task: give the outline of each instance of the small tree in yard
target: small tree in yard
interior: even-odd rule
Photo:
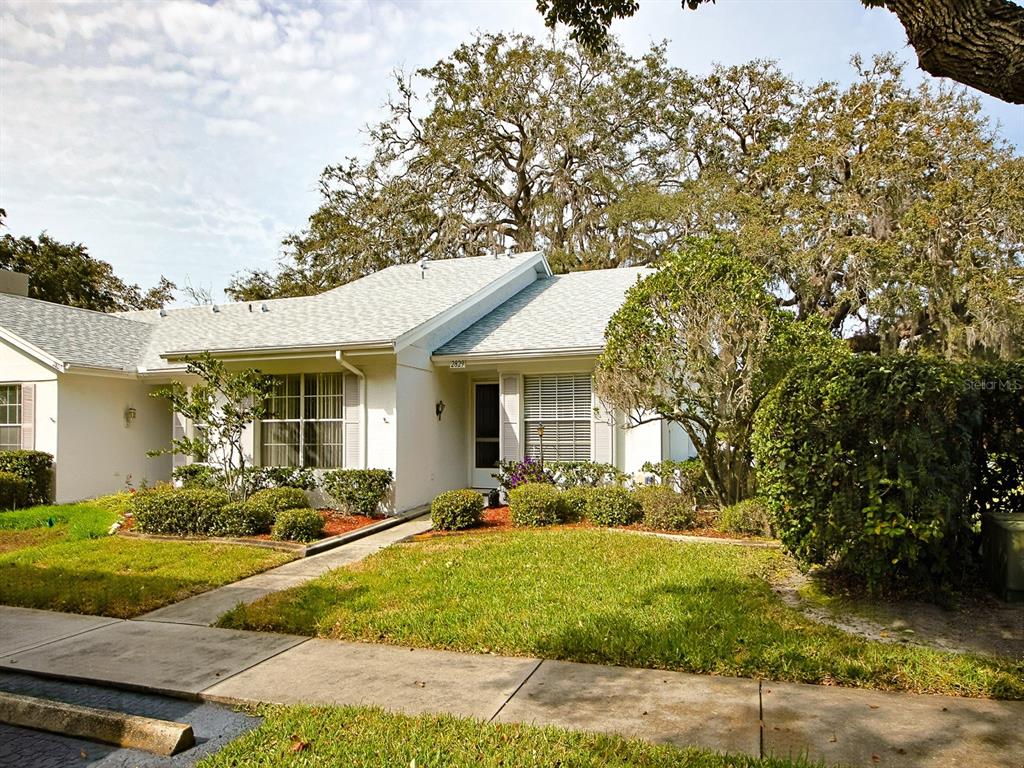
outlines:
[[[759,404],[790,367],[806,355],[845,354],[845,345],[816,320],[799,321],[779,307],[780,299],[768,290],[769,275],[742,257],[735,247],[725,240],[694,240],[664,262],[658,272],[635,285],[606,328],[606,345],[595,374],[598,394],[606,403],[624,412],[634,425],[658,417],[680,424],[692,441],[704,467],[714,496],[721,505],[733,504],[751,495],[754,489],[751,444],[753,418]]]
[[[223,362],[206,353],[188,360],[188,373],[201,377],[201,382],[188,387],[177,381],[152,393],[154,397],[167,398],[174,411],[204,427],[199,433],[174,439],[169,448],[152,451],[150,455],[175,454],[189,456],[206,456],[221,469],[227,490],[237,497],[245,498],[248,490],[246,480],[246,458],[243,442],[244,431],[252,423],[266,416],[266,400],[273,388],[273,379],[254,369],[228,371]]]

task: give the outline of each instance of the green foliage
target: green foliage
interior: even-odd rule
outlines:
[[[479,525],[484,506],[483,498],[480,492],[470,489],[449,490],[440,494],[434,499],[431,505],[431,517],[434,528],[440,530],[458,530],[472,527]]]
[[[755,446],[762,490],[776,520],[783,543],[803,564],[832,564],[864,580],[873,589],[889,587],[946,588],[958,582],[971,566],[977,531],[977,513],[1013,501],[1004,488],[1020,484],[1021,413],[1020,392],[1024,390],[1024,364],[969,366],[924,357],[904,356],[892,358],[858,357],[794,370],[765,403],[758,417]],[[994,397],[989,385],[1006,389],[1006,396]]]
[[[148,533],[178,535],[208,535],[220,525],[220,511],[231,500],[225,491],[200,488],[175,488],[162,486],[136,493],[130,505],[138,531]]]
[[[277,488],[268,488],[258,491],[249,497],[248,501],[254,506],[264,509],[272,516],[286,509],[307,508],[311,506],[305,491],[291,487],[279,487]]]
[[[587,518],[596,525],[609,526],[624,526],[637,522],[643,516],[643,510],[641,504],[630,491],[620,487],[593,488],[589,496],[587,511]]]
[[[214,536],[237,536],[241,537],[254,536],[270,532],[275,519],[275,513],[269,505],[256,502],[252,498],[247,500],[230,502],[220,509],[211,523],[208,533]]]
[[[19,509],[29,506],[30,492],[30,483],[20,475],[7,471],[0,471],[0,511]]]
[[[568,488],[562,492],[562,512],[565,522],[577,522],[583,520],[587,517],[587,510],[593,486],[585,485],[576,485]]]
[[[198,456],[211,457],[223,479],[224,488],[235,497],[244,498],[248,492],[246,481],[248,471],[244,436],[249,426],[266,415],[267,407],[266,399],[273,390],[274,380],[253,369],[229,370],[225,363],[207,352],[187,360],[187,373],[201,380],[189,387],[179,381],[153,391],[150,396],[166,399],[174,412],[196,424],[205,425],[201,431],[174,439],[168,447],[150,451],[150,455],[174,454],[192,457]]]
[[[771,511],[762,499],[754,497],[723,508],[719,512],[719,525],[723,531],[771,537],[774,529]]]
[[[548,462],[545,468],[553,475],[555,482],[560,488],[565,489],[580,486],[587,486],[591,487],[620,484],[628,477],[611,464],[589,461]]]
[[[492,476],[506,493],[519,486],[526,483],[542,483],[553,484],[555,480],[551,472],[537,460],[530,457],[519,460],[499,461],[499,471]]]
[[[92,539],[107,536],[111,526],[117,519],[117,513],[102,508],[92,502],[87,503],[37,506],[10,512],[0,512],[0,530],[28,530],[36,528],[59,532],[64,539],[72,541]]]
[[[0,451],[0,471],[14,473],[23,478],[29,485],[29,495],[28,504],[45,504],[50,500],[52,475],[53,455],[44,452],[28,450],[13,450],[11,451]]]
[[[95,498],[87,502],[91,505],[115,514],[121,516],[130,511],[132,499],[134,498],[135,492],[129,491],[120,491],[115,493]]]
[[[317,484],[313,469],[296,467],[251,467],[247,469],[245,481],[250,494],[269,488],[295,488],[303,490],[313,490]]]
[[[0,268],[27,273],[29,277],[29,297],[40,300],[103,312],[158,308],[173,300],[175,285],[162,276],[156,286],[143,293],[137,285],[128,284],[114,274],[112,266],[107,262],[90,257],[85,246],[77,243],[61,243],[42,232],[36,240],[27,236],[16,238],[9,234],[0,237]]]
[[[642,522],[645,527],[654,530],[669,531],[691,529],[695,523],[695,505],[693,495],[677,492],[667,485],[639,486],[633,493],[642,508]]]
[[[380,515],[380,506],[386,501],[394,480],[393,472],[388,469],[348,469],[331,471],[324,474],[322,484],[326,493],[340,505],[352,513],[372,517]]]
[[[681,461],[665,460],[657,462],[645,462],[642,466],[642,471],[651,473],[657,476],[662,484],[674,487],[682,493],[691,497],[701,504],[708,502],[713,498],[713,493],[702,463],[697,457]]]
[[[842,354],[846,347],[819,322],[798,322],[777,306],[777,298],[766,289],[771,281],[768,273],[745,258],[731,239],[692,239],[679,254],[662,262],[660,269],[631,288],[606,328],[606,344],[595,373],[597,392],[605,402],[638,421],[655,413],[682,426],[695,446],[716,499],[724,505],[740,500],[753,493],[750,440],[754,413],[767,393],[796,362],[807,357],[826,357]]]
[[[188,488],[225,489],[225,481],[222,471],[215,467],[204,463],[191,463],[175,467],[172,471],[172,478],[183,487]]]
[[[273,526],[273,536],[278,539],[304,542],[315,541],[323,536],[324,522],[319,512],[310,508],[297,508],[281,511],[277,516]]]
[[[509,491],[508,496],[510,515],[515,526],[528,526],[533,527],[551,525],[560,522],[563,518],[562,499],[559,490],[553,485],[549,483],[528,482],[519,485]]]

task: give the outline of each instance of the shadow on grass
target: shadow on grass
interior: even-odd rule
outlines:
[[[330,636],[333,625],[330,617],[348,604],[362,601],[370,593],[367,587],[360,585],[340,589],[335,586],[328,586],[317,580],[298,587],[272,594],[248,605],[239,605],[222,615],[214,625],[219,627],[311,636]]]

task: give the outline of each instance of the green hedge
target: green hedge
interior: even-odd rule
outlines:
[[[642,509],[642,519],[644,526],[653,530],[671,531],[684,530],[693,527],[695,520],[695,514],[693,496],[675,491],[667,485],[640,486],[633,492]]]
[[[5,511],[19,509],[29,506],[29,502],[31,490],[29,482],[19,475],[12,472],[0,471],[0,511]]]
[[[742,533],[768,537],[773,536],[774,528],[771,511],[762,498],[750,498],[729,506],[722,508],[719,514],[719,523],[721,530],[728,532]]]
[[[518,526],[543,526],[558,523],[563,519],[562,500],[559,490],[553,485],[543,482],[528,482],[511,489],[508,493],[510,515],[514,524]]]
[[[699,504],[704,504],[713,499],[711,486],[708,480],[702,463],[698,457],[681,461],[665,460],[656,463],[645,462],[642,467],[642,471],[655,474],[664,485],[677,486],[680,492],[691,497]]]
[[[565,522],[577,522],[586,518],[592,487],[580,485],[568,488],[561,495],[562,509],[562,517]]]
[[[234,501],[222,507],[212,520],[208,534],[218,536],[254,536],[270,532],[275,519],[273,511],[266,505],[255,504],[250,501]]]
[[[285,510],[279,513],[273,526],[273,536],[278,539],[305,542],[317,540],[322,537],[324,521],[319,512],[310,508],[297,508]]]
[[[248,498],[248,502],[253,506],[262,508],[273,516],[280,512],[288,509],[307,508],[311,506],[305,491],[292,487],[272,487],[258,491]]]
[[[434,528],[441,530],[458,530],[473,527],[480,524],[484,504],[481,492],[469,489],[447,491],[440,494],[434,499],[431,505],[431,517]]]
[[[970,569],[977,546],[978,512],[1011,509],[1016,502],[1007,490],[1022,485],[1021,458],[1024,454],[1024,363],[968,365],[911,355],[892,357],[859,356],[796,369],[767,397],[755,420],[754,450],[761,492],[770,507],[784,545],[803,564],[833,565],[863,580],[870,589],[911,586],[923,590],[946,587],[961,580]]]
[[[591,487],[618,484],[624,481],[627,476],[609,463],[604,463],[589,461],[563,461],[561,462],[550,462],[545,465],[545,469],[550,472],[558,486],[564,489],[576,487]]]
[[[138,532],[177,535],[209,535],[221,525],[220,511],[231,501],[228,494],[220,490],[195,488],[175,488],[163,486],[135,493],[130,506]]]
[[[371,517],[380,515],[380,507],[386,499],[393,483],[393,475],[390,469],[372,469],[360,470],[350,469],[329,471],[325,474],[322,483],[325,492],[339,504],[353,513]]]
[[[617,487],[593,488],[589,497],[587,509],[587,516],[590,521],[598,525],[607,526],[618,526],[627,525],[637,522],[642,516],[643,512],[640,502],[626,489]]]
[[[172,471],[172,478],[184,488],[200,488],[224,490],[225,483],[223,472],[217,468],[203,463],[191,463],[175,467]]]
[[[33,505],[50,503],[51,498],[53,455],[44,452],[25,450],[14,450],[12,451],[0,451],[0,471],[13,473],[23,478],[29,485],[29,504]]]

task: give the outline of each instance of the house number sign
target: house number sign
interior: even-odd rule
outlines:
[[[466,364],[464,360],[453,360],[450,364],[450,369],[464,369]]]

